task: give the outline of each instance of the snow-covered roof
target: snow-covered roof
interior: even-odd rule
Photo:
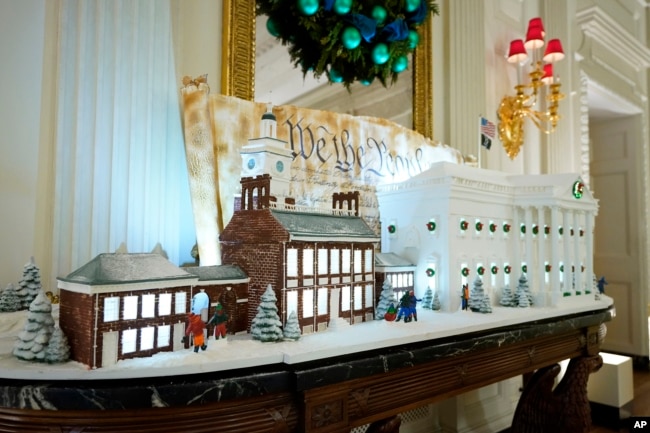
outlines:
[[[377,271],[390,272],[396,272],[406,270],[414,270],[417,266],[410,261],[394,253],[375,253],[375,268]]]
[[[221,284],[241,282],[247,282],[250,280],[246,273],[237,265],[216,265],[214,266],[196,266],[183,268],[188,272],[199,277],[199,285],[215,282]]]
[[[89,262],[66,276],[58,278],[64,288],[96,286],[136,285],[141,286],[160,285],[160,282],[172,283],[177,286],[179,282],[183,284],[191,284],[199,279],[196,276],[187,272],[176,266],[160,255],[148,253],[104,253],[97,256]],[[88,290],[76,290],[85,292]]]
[[[289,233],[292,240],[323,241],[377,242],[380,239],[361,217],[336,215],[319,213],[307,213],[277,210],[271,210],[272,215],[285,229]]]

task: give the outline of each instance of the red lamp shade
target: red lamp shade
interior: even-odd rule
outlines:
[[[524,44],[523,40],[517,39],[510,42],[510,47],[508,55],[508,62],[513,63],[521,63],[525,61],[528,56]]]
[[[542,82],[547,85],[552,84],[554,79],[553,76],[553,64],[551,63],[548,63],[543,66],[544,74],[542,78]]]
[[[544,45],[543,30],[539,27],[529,27],[527,32],[525,44],[524,44],[526,49],[534,49],[542,47]]]
[[[546,62],[555,62],[561,60],[565,57],[561,43],[560,39],[551,39],[548,43],[546,49],[543,59]]]
[[[542,20],[540,17],[536,17],[529,20],[528,30],[529,29],[537,27],[541,29],[541,33],[543,38],[545,35],[545,31]]]

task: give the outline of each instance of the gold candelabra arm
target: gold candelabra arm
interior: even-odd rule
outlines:
[[[515,96],[506,96],[502,99],[497,112],[499,120],[498,127],[499,138],[510,159],[514,159],[519,152],[523,143],[524,132],[523,128],[523,124],[525,116],[524,103],[524,95],[519,93]]]

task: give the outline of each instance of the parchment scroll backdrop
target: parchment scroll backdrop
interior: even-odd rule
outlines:
[[[377,185],[402,181],[418,174],[437,161],[462,162],[462,155],[456,150],[431,140],[414,131],[383,119],[367,117],[356,117],[344,114],[287,106],[277,106],[272,109],[277,121],[277,138],[288,142],[288,146],[296,155],[291,167],[291,194],[300,205],[331,207],[331,193],[359,190],[361,194],[360,214],[379,233],[378,203],[374,192]],[[185,78],[183,90],[185,140],[192,201],[201,266],[221,263],[217,236],[233,215],[234,196],[240,192],[241,161],[240,150],[250,139],[259,137],[260,120],[267,107],[264,101],[257,103],[222,95],[209,95],[206,84]]]

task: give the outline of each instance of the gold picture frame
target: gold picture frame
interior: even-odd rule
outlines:
[[[255,22],[256,18],[255,7],[255,2],[250,0],[223,0],[223,8],[222,29],[223,33],[222,46],[222,73],[221,90],[224,95],[233,96],[250,101],[254,100],[255,66]],[[432,85],[433,69],[431,52],[432,42],[431,16],[422,24],[420,42],[413,55],[413,92],[412,99],[413,129],[426,137],[433,139],[433,98]]]

